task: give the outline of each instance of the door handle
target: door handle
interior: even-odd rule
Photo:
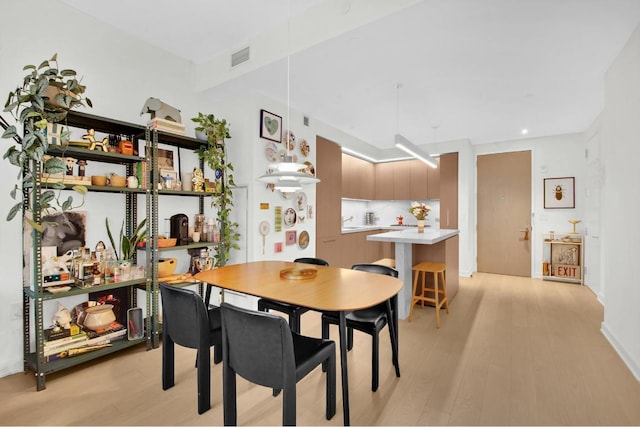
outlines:
[[[521,233],[524,233],[522,240],[527,241],[529,240],[529,229],[528,227],[524,227],[526,228],[520,230]]]

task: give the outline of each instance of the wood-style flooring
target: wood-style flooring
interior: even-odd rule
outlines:
[[[381,338],[380,388],[374,394],[370,389],[371,340],[369,336],[356,332],[354,349],[348,354],[352,425],[640,425],[640,385],[600,332],[604,310],[586,286],[499,275],[477,274],[472,278],[461,278],[460,291],[451,303],[449,316],[442,311],[442,327],[436,330],[433,308],[415,308],[413,322],[401,321],[399,326],[401,378],[395,378],[386,328]],[[202,415],[197,415],[195,351],[177,347],[176,385],[165,392],[161,386],[161,349],[147,351],[141,346],[122,353],[48,376],[46,390],[37,393],[32,372],[0,378],[0,423],[15,425],[219,425],[223,423],[220,364],[212,368],[212,409]],[[281,397],[272,397],[271,390],[240,380],[238,386],[238,421],[240,425],[281,425]],[[338,387],[338,412],[330,422],[324,419],[324,380],[319,368],[298,384],[298,425],[339,425],[343,423],[339,382]],[[306,313],[302,319],[303,333],[320,336],[320,319],[316,313]],[[331,338],[338,339],[335,328]]]

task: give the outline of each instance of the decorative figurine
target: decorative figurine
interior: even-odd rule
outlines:
[[[73,174],[73,170],[76,159],[71,157],[66,157],[65,159],[67,171],[66,170],[66,175],[72,176]]]
[[[156,118],[172,121],[177,123],[181,123],[181,115],[179,110],[163,102],[157,98],[149,97],[145,103],[141,111],[140,115],[147,113],[150,113],[152,120]]]
[[[204,184],[205,182],[203,172],[202,170],[198,168],[194,168],[193,172],[192,183],[193,191],[196,192],[204,192]]]
[[[84,177],[85,175],[85,167],[87,163],[87,161],[82,159],[77,161],[78,167],[78,176]]]
[[[95,129],[89,129],[87,134],[83,135],[82,139],[88,140],[90,142],[89,149],[94,150],[99,146],[104,152],[108,152],[109,137],[105,137],[102,141],[95,141]]]
[[[58,303],[58,311],[54,315],[52,320],[54,327],[60,327],[66,329],[70,329],[71,317],[70,311],[66,308],[60,303]]]

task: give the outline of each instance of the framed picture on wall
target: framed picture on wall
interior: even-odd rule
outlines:
[[[269,140],[279,143],[281,143],[282,131],[282,117],[270,112],[265,110],[261,110],[260,115],[260,137]]]
[[[544,209],[566,209],[575,208],[575,177],[563,177],[561,178],[548,178],[544,179]]]

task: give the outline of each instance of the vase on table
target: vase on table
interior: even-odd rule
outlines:
[[[417,221],[418,225],[418,233],[424,233],[425,225],[425,220],[419,220]]]

